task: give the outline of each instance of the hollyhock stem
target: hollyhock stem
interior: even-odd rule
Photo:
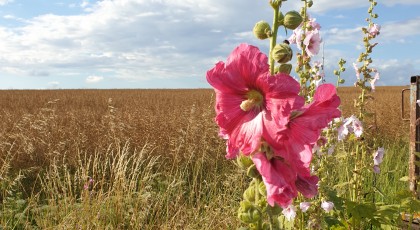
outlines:
[[[364,100],[365,96],[365,89],[362,89],[361,97],[360,110],[359,118],[362,122],[363,120],[364,115],[365,111],[363,110],[365,110],[364,106],[365,102]]]
[[[256,178],[252,179],[254,180],[255,196],[255,204],[258,205],[259,203],[260,196],[259,192],[259,188],[260,180]],[[257,228],[255,229],[262,229],[262,219],[260,218],[257,223]]]
[[[279,25],[278,24],[278,17],[282,1],[275,2],[277,3],[272,4],[274,10],[273,21],[273,28],[272,35],[270,39],[269,62],[270,60],[270,74],[274,76],[274,72],[275,62],[272,56],[272,51],[276,44],[278,29]]]

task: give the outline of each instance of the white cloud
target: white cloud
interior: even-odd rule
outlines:
[[[93,77],[108,76],[132,81],[156,78],[179,78],[193,76],[204,77],[206,70],[212,67],[217,60],[225,60],[228,53],[241,42],[248,42],[258,46],[265,52],[268,50],[268,42],[254,39],[251,31],[255,22],[262,20],[271,21],[272,11],[267,1],[251,1],[244,5],[241,1],[209,0],[122,0],[114,1],[110,0],[94,1],[80,0],[74,7],[72,13],[77,8],[83,11],[77,15],[65,15],[45,14],[32,18],[21,20],[17,27],[0,27],[0,71],[11,75],[22,76],[62,76],[69,77],[82,75],[87,72]],[[327,46],[342,44],[346,45],[361,41],[361,27],[344,28],[336,27],[321,31]],[[319,13],[332,12],[335,8],[347,9],[367,6],[368,2],[364,0],[345,1],[317,0],[309,11]],[[403,34],[416,34],[420,31],[418,19],[414,19],[399,27],[404,31],[393,32],[392,28],[402,23],[384,24],[381,36],[389,39],[397,37],[399,42],[409,42]],[[285,1],[283,10],[300,9],[302,1]],[[12,15],[5,15],[9,19],[18,19]],[[402,4],[411,4],[409,0],[404,0]],[[279,40],[284,34],[281,30]],[[0,0],[0,4],[8,1]],[[87,78],[86,82],[94,80]],[[339,18],[345,17],[340,13]],[[385,4],[392,4],[390,0]]]
[[[363,8],[367,8],[369,5],[368,1],[364,0],[341,1],[334,0],[316,0],[318,1],[314,1],[314,5],[310,8],[310,12],[321,14],[332,11],[336,9],[344,9]],[[292,1],[294,10],[295,9],[299,9],[302,5],[301,1]]]
[[[92,84],[93,83],[97,83],[103,80],[104,78],[101,76],[88,76],[86,79],[86,83]]]
[[[82,0],[82,4],[81,2],[80,7],[85,8],[89,5],[89,2],[84,0],[83,2]]]
[[[363,34],[361,27],[351,28],[339,28],[335,27],[324,31],[321,30],[322,37],[326,44],[330,45],[333,44],[354,43],[356,44],[357,41],[360,40]]]
[[[393,22],[382,25],[380,37],[381,39],[392,42],[399,41],[405,42],[404,38],[406,38],[410,36],[416,36],[420,35],[420,17],[416,17],[418,18],[415,18],[403,21]]]
[[[0,65],[10,68],[16,68],[30,75],[37,69],[45,69],[51,76],[68,72],[76,72],[88,67],[99,74],[103,73],[124,79],[148,79],[156,77],[182,77],[202,74],[212,63],[203,66],[201,60],[211,56],[226,54],[226,50],[220,48],[226,41],[230,44],[228,48],[229,52],[234,46],[251,38],[250,33],[244,34],[239,33],[252,29],[254,22],[258,21],[259,14],[248,18],[252,23],[235,19],[242,18],[242,14],[249,6],[219,0],[215,1],[171,0],[152,1],[138,0],[124,0],[116,1],[104,0],[96,3],[84,4],[90,9],[85,14],[65,16],[50,14],[41,15],[27,20],[23,26],[14,28],[0,27]],[[253,6],[257,8],[270,10],[265,3],[257,2]],[[234,36],[235,42],[229,42]]]
[[[401,5],[420,5],[420,1],[416,0],[381,0],[380,2],[387,6],[392,6],[400,4]]]
[[[14,1],[15,0],[0,0],[0,5],[5,5]]]

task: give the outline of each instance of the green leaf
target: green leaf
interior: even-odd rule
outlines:
[[[327,224],[330,230],[331,229],[338,229],[336,230],[342,229],[346,229],[344,225],[335,217],[331,216],[326,216],[324,219]]]
[[[358,221],[361,221],[367,218],[368,219],[372,220],[374,218],[374,214],[376,211],[376,209],[375,204],[371,203],[358,203],[350,201],[347,201],[346,204],[347,208],[347,212],[352,216]]]
[[[393,225],[391,224],[396,224],[394,221],[399,218],[400,212],[399,205],[377,205],[377,210],[375,214],[375,219],[382,224]]]
[[[344,203],[346,200],[347,199],[338,196],[336,191],[328,191],[326,195],[327,195],[328,200],[329,200],[334,203],[334,208],[339,211],[344,211]]]

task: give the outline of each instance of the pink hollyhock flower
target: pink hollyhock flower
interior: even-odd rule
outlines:
[[[310,208],[311,204],[310,202],[301,202],[300,205],[300,209],[303,211],[301,212],[305,212]]]
[[[375,71],[375,75],[373,79],[370,80],[371,88],[374,93],[375,90],[375,85],[376,81],[380,79],[380,75],[378,71]]]
[[[380,25],[374,23],[370,25],[368,29],[368,32],[371,36],[376,37],[374,36],[379,35],[381,27]]]
[[[295,181],[297,180],[297,176],[295,172],[281,159],[273,158],[270,161],[264,153],[258,153],[251,157],[257,169],[262,176],[263,181],[266,187],[267,195],[267,201],[272,207],[276,203],[284,208],[290,206],[294,198],[298,195],[296,186],[295,185]]]
[[[324,84],[317,89],[314,95],[312,103],[305,106],[303,101],[296,100],[295,106],[291,105],[282,107],[273,107],[271,111],[273,119],[265,121],[264,131],[268,134],[264,139],[272,149],[273,153],[270,153],[270,160],[263,154],[254,156],[253,160],[263,178],[265,184],[267,188],[274,188],[267,191],[267,200],[272,200],[284,207],[291,203],[293,198],[297,196],[296,190],[306,197],[311,198],[317,194],[318,186],[318,176],[311,176],[310,168],[310,164],[312,157],[312,149],[319,137],[322,129],[325,128],[332,119],[340,116],[341,112],[336,108],[340,105],[340,100],[336,94],[335,86],[328,84]],[[273,171],[280,172],[287,169],[288,178],[281,181],[270,179],[271,175],[276,175]],[[281,167],[277,167],[277,165],[284,165]]]
[[[296,207],[293,205],[289,205],[287,208],[283,209],[282,213],[286,218],[289,221],[293,220],[296,216]]]
[[[318,61],[314,61],[314,67],[317,67],[319,69],[323,67],[323,66],[322,62]]]
[[[379,165],[374,165],[373,168],[374,173],[379,174],[380,173],[380,169]]]
[[[359,81],[360,79],[360,73],[359,69],[356,64],[357,63],[353,63],[353,67],[356,73],[356,76]]]
[[[338,140],[342,140],[347,136],[349,132],[353,132],[354,133],[356,137],[360,137],[362,135],[363,131],[363,127],[361,122],[358,118],[353,115],[351,117],[347,118],[344,120],[342,125],[337,129],[338,133]]]
[[[360,137],[362,135],[363,131],[363,127],[361,121],[357,118],[353,116],[353,118],[352,125],[353,123],[352,129],[356,137]]]
[[[321,204],[321,208],[324,209],[325,212],[330,212],[334,207],[334,203],[333,203],[329,201],[323,201]]]
[[[299,175],[299,171],[298,174],[296,182],[295,180],[295,185],[297,189],[304,197],[309,198],[313,198],[318,192],[318,184],[319,178],[316,176],[303,176]]]
[[[261,141],[266,135],[263,128],[267,120],[272,120],[269,110],[273,107],[280,108],[287,106],[286,111],[291,106],[302,103],[303,99],[298,96],[300,86],[298,82],[290,76],[283,73],[271,76],[269,72],[268,58],[256,47],[245,44],[240,44],[229,56],[226,63],[221,62],[217,63],[215,67],[207,72],[207,80],[214,88],[216,95],[216,106],[215,104],[216,115],[215,119],[220,128],[219,134],[227,140],[227,158],[233,158],[237,156],[240,150],[244,155],[248,155],[254,152],[260,147]],[[283,126],[287,125],[287,119],[285,119]]]
[[[318,29],[314,29],[316,30],[309,31],[306,35],[305,39],[304,39],[303,43],[306,47],[305,51],[306,51],[309,57],[316,56],[314,55],[318,54],[320,48],[320,44],[322,41]]]
[[[373,157],[374,163],[374,165],[378,165],[378,166],[382,163],[384,155],[385,152],[383,147],[381,147],[374,153]]]
[[[346,118],[343,122],[343,124],[339,127],[337,129],[338,135],[338,139],[339,141],[344,140],[344,139],[349,133],[349,126],[351,123],[352,122],[347,119]]]
[[[336,89],[334,85],[330,84],[323,84],[318,87],[315,92],[312,103],[308,105],[298,104],[293,108],[288,110],[281,108],[272,110],[272,114],[275,119],[267,121],[266,126],[271,128],[266,128],[268,135],[265,140],[274,150],[274,155],[282,158],[293,167],[302,178],[306,178],[310,177],[310,172],[309,167],[312,157],[312,148],[320,136],[321,130],[327,126],[333,119],[341,116],[341,111],[337,108],[340,104],[340,100],[336,93]],[[285,116],[287,119],[287,125],[285,130],[283,127]],[[280,127],[278,129],[270,127]]]
[[[316,22],[316,18],[310,18],[308,22],[309,22],[309,26],[313,29],[315,29],[320,30],[321,28],[320,24]]]
[[[290,36],[288,40],[290,44],[296,44],[298,48],[298,49],[302,50],[301,44],[302,38],[304,32],[303,31],[299,26],[297,29],[293,30],[293,34]]]

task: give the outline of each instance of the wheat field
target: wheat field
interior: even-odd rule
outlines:
[[[8,229],[182,229],[231,229],[239,226],[234,216],[247,179],[241,171],[234,166],[235,162],[224,159],[225,143],[217,136],[217,127],[214,121],[214,93],[211,89],[157,90],[6,90],[0,92],[0,177],[1,225]],[[367,128],[384,143],[396,143],[405,151],[407,146],[409,124],[401,119],[401,90],[407,87],[378,87],[368,109],[376,114],[368,119]],[[357,112],[353,107],[353,101],[359,94],[354,87],[343,87],[338,90],[342,103],[342,113],[346,117]],[[401,174],[406,173],[405,169],[401,169]],[[408,106],[408,96],[405,100]]]

